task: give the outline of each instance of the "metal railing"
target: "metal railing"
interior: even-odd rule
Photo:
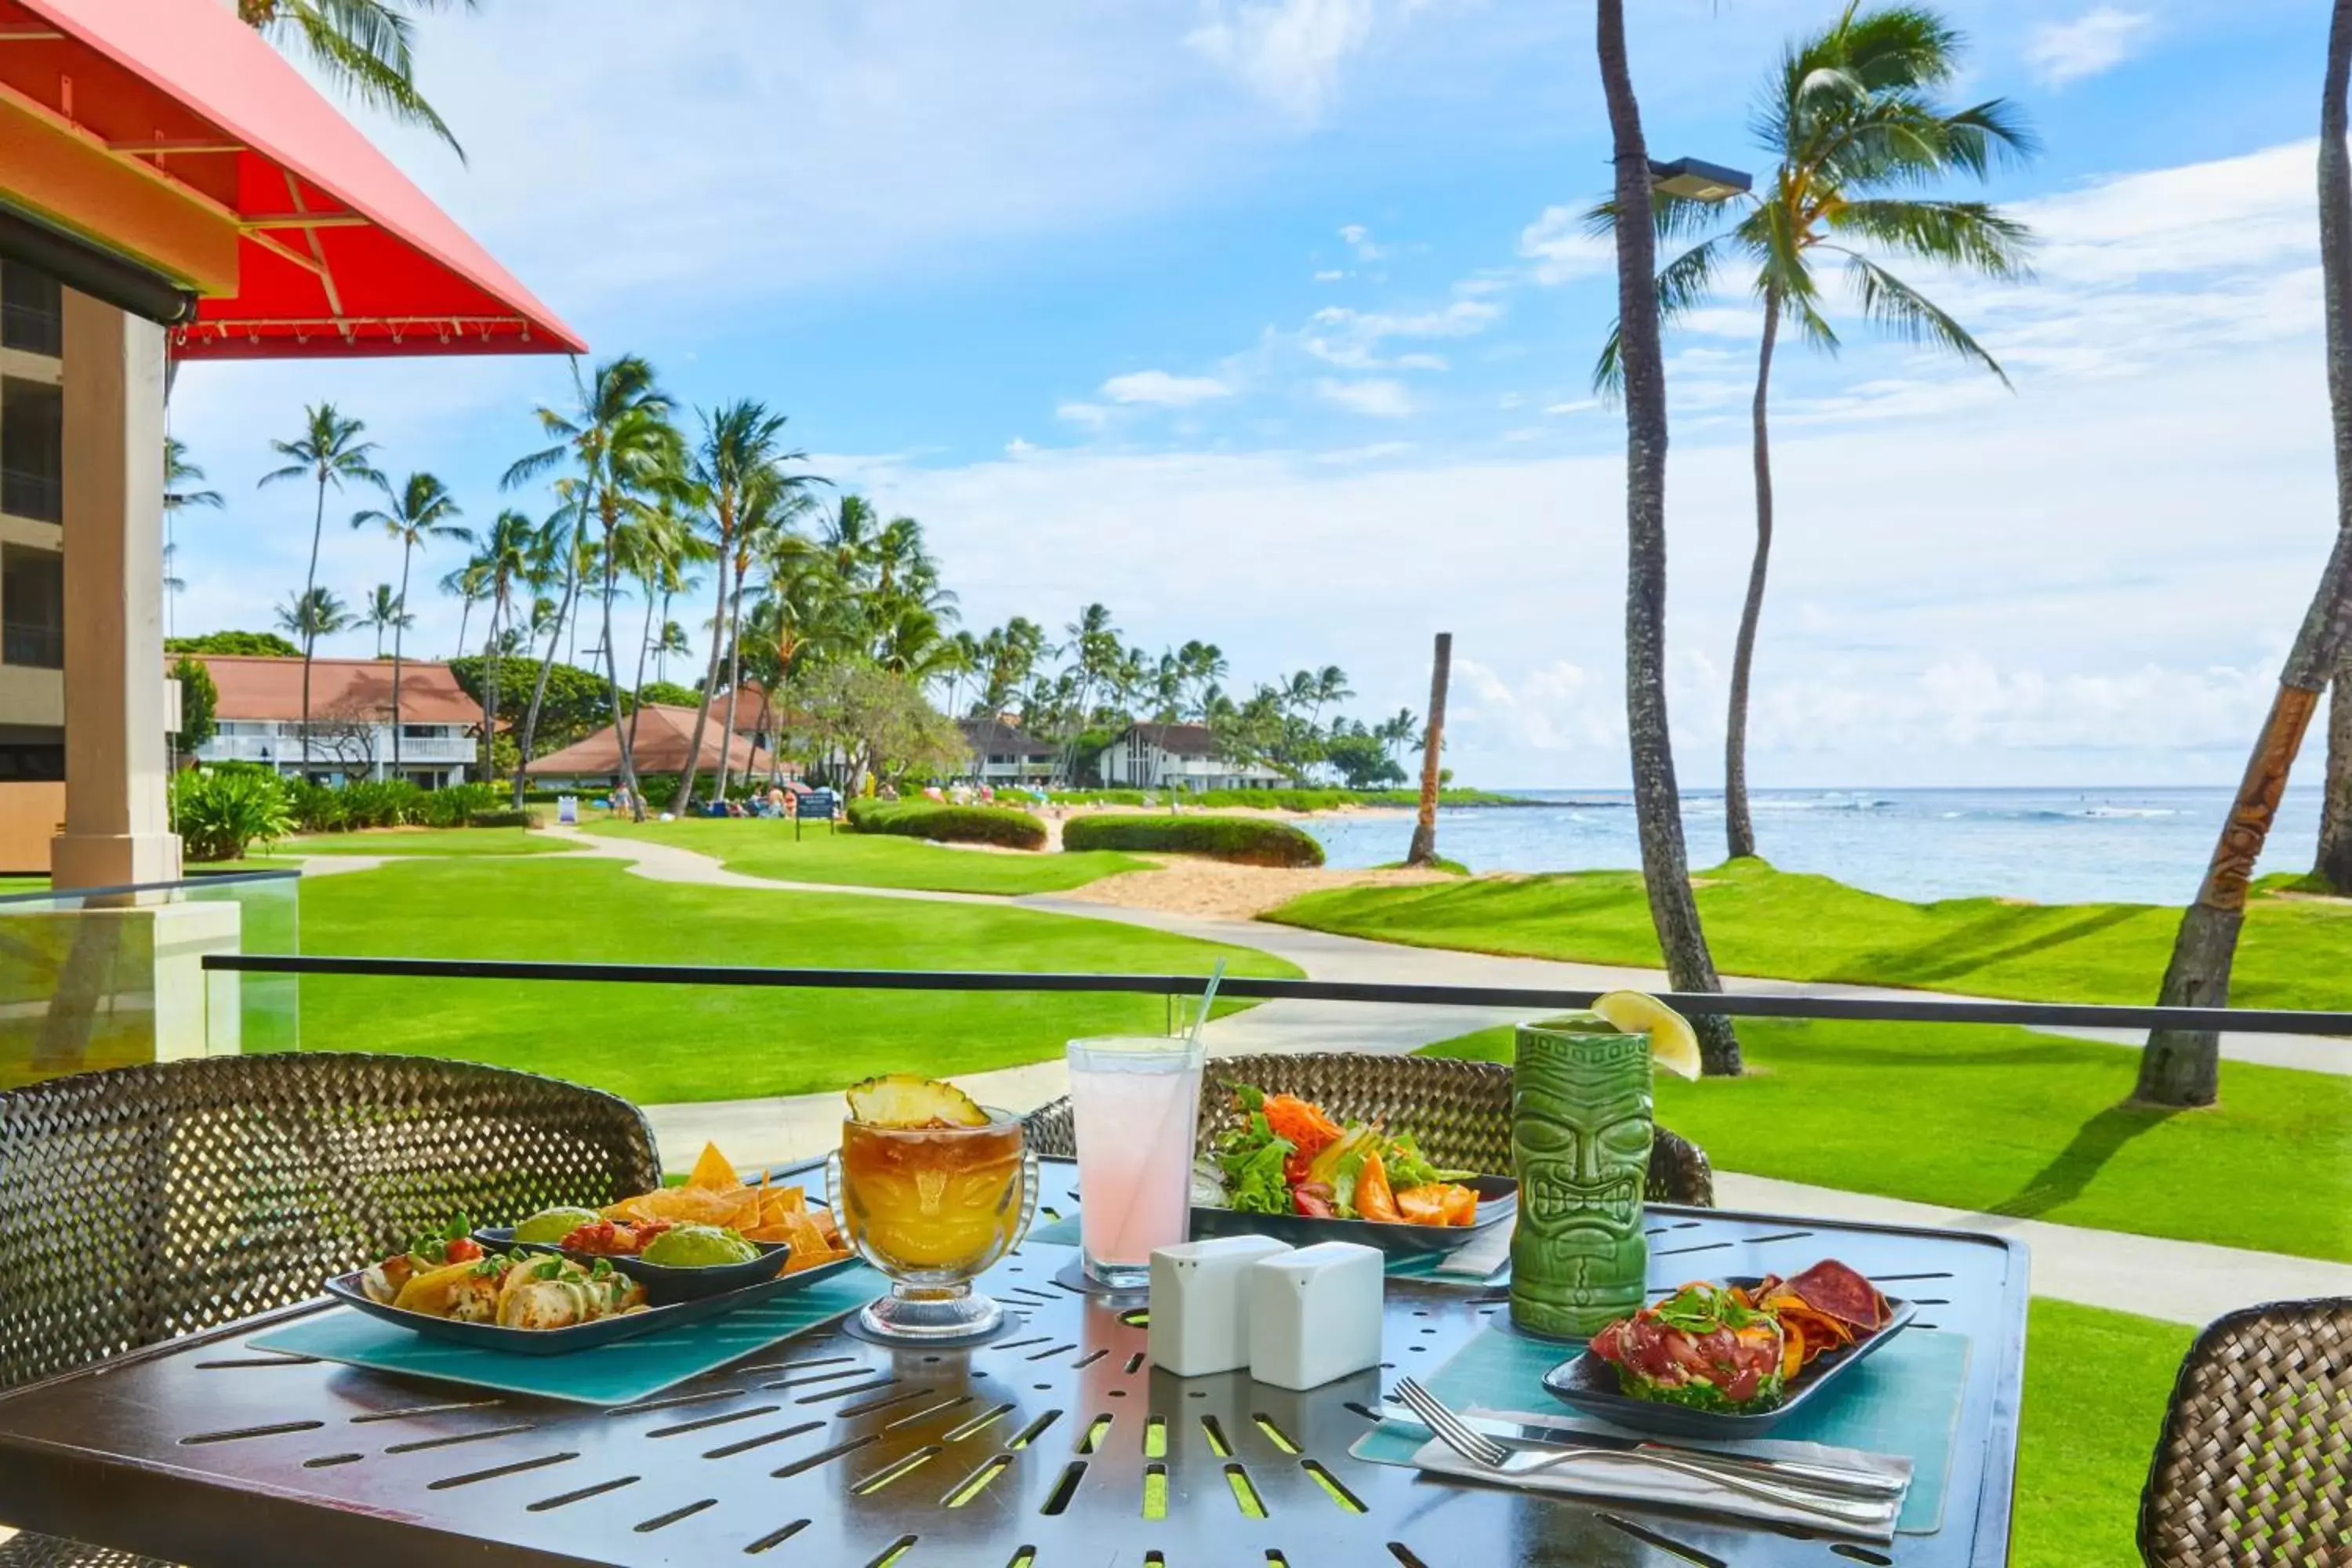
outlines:
[[[1206,982],[1202,975],[845,969],[310,955],[212,954],[202,960],[205,971],[293,975],[876,990],[1139,994],[1174,997],[1196,995]],[[1685,1014],[1772,1018],[2227,1031],[2242,1033],[2352,1036],[2352,1011],[2147,1006],[1905,997],[1662,993],[1658,999]],[[1262,979],[1228,976],[1221,984],[1220,996],[1245,1000],[1305,1000],[1432,1006],[1524,1008],[1532,1012],[1580,1010],[1604,993],[1595,990]]]
[[[9,622],[0,625],[0,664],[57,669],[63,668],[63,635],[61,626]]]
[[[62,521],[62,477],[13,468],[0,468],[0,511],[36,521],[57,522]]]

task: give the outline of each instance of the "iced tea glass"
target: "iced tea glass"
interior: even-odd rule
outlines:
[[[888,1127],[845,1120],[840,1147],[828,1157],[827,1179],[834,1212],[852,1248],[893,1282],[890,1293],[862,1309],[861,1325],[878,1337],[912,1342],[956,1338],[987,1332],[1003,1321],[1000,1304],[972,1290],[971,1282],[1018,1245],[1029,1226],[1037,1201],[1037,1158],[1026,1146],[1023,1122],[1009,1112],[989,1110],[989,1122],[977,1126]]]

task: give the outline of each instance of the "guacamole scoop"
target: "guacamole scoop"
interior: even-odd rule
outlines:
[[[683,1225],[667,1230],[648,1243],[640,1255],[645,1263],[668,1268],[707,1268],[749,1262],[761,1257],[759,1248],[733,1230],[703,1225]]]
[[[558,1244],[572,1231],[582,1226],[596,1224],[600,1216],[593,1211],[577,1207],[560,1207],[541,1212],[526,1219],[514,1227],[513,1241],[520,1243]]]

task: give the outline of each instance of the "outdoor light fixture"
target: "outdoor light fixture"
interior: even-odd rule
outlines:
[[[1650,168],[1654,189],[1681,197],[1709,202],[1719,202],[1750,191],[1752,178],[1746,173],[1693,158],[1685,158],[1667,163],[1651,161]]]
[[[46,273],[61,284],[131,314],[168,326],[193,320],[198,307],[195,294],[165,275],[5,204],[0,204],[0,258]]]

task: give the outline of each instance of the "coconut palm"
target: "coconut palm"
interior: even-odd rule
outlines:
[[[168,594],[176,595],[184,591],[185,582],[172,574],[172,564],[177,556],[173,525],[178,512],[194,507],[220,509],[226,504],[218,490],[189,488],[202,483],[205,477],[204,469],[188,458],[185,443],[167,436],[164,444],[164,480],[163,508],[167,538],[163,551],[167,572],[163,584]]]
[[[426,127],[463,158],[463,152],[450,130],[414,85],[410,14],[441,11],[447,0],[235,0],[237,16],[284,51],[297,55],[332,85],[400,121]],[[459,0],[468,11],[475,8],[476,0]]]
[[[784,448],[782,436],[789,416],[773,413],[756,400],[747,399],[700,414],[702,430],[688,468],[686,479],[717,564],[710,648],[700,699],[677,797],[680,816],[690,807],[703,740],[726,653],[730,605],[730,575],[739,534],[748,518],[775,504],[775,488],[797,491],[825,481],[812,475],[784,473],[783,465],[806,461],[806,453]]]
[[[682,657],[691,653],[691,646],[684,628],[677,622],[667,618],[669,603],[674,594],[692,592],[700,586],[700,577],[678,574],[664,579],[662,589],[662,623],[652,647],[656,682],[666,682],[666,661],[668,657]]]
[[[621,530],[615,543],[621,564],[640,584],[645,594],[646,616],[637,642],[633,692],[643,692],[646,665],[656,639],[653,633],[657,603],[665,620],[669,599],[688,582],[682,570],[688,560],[698,558],[699,542],[679,508],[680,487],[675,483],[664,483],[657,494]],[[632,701],[626,741],[632,756],[644,704],[642,699]]]
[[[509,624],[518,591],[530,585],[538,569],[539,529],[526,514],[510,509],[502,510],[480,537],[477,552],[466,568],[480,576],[489,613],[486,646],[482,776],[486,783],[494,777],[495,741]]]
[[[289,594],[286,601],[276,610],[274,618],[277,627],[299,642],[303,654],[306,679],[304,716],[302,721],[300,762],[303,777],[308,778],[310,755],[310,728],[309,716],[307,679],[316,640],[349,630],[354,622],[347,605],[331,589],[314,585],[298,594]]]
[[[1667,423],[1654,236],[1650,225],[1625,222],[1615,228],[1623,403],[1626,420],[1628,552],[1625,685],[1633,791],[1645,885],[1654,924],[1675,991],[1716,992],[1721,989],[1690,885],[1666,705],[1664,638],[1665,574],[1664,492]],[[1653,209],[1649,160],[1625,51],[1623,0],[1598,0],[1597,47],[1612,139],[1616,210],[1636,214]],[[1742,1069],[1738,1042],[1727,1019],[1705,1015],[1694,1021],[1707,1072],[1735,1076]]]
[[[531,615],[531,635],[547,634],[547,646],[540,661],[519,742],[520,762],[527,764],[533,754],[537,725],[551,670],[562,646],[564,629],[572,617],[582,574],[583,524],[577,481],[567,476],[553,481],[558,504],[539,527],[534,545],[534,588],[562,587],[560,597],[535,596]],[[522,809],[526,785],[524,767],[519,765],[514,775],[512,794],[514,809]]]
[[[2352,162],[2347,162],[2347,89],[2352,89],[2352,0],[2335,0],[2326,51],[2317,161],[2326,367],[2336,465],[2337,539],[2281,671],[2278,689],[2194,902],[2184,912],[2158,997],[2160,1005],[2226,1007],[2249,883],[2321,690],[2352,643]],[[2139,1100],[2175,1106],[2210,1104],[2218,1095],[2219,1034],[2211,1030],[2162,1029],[2150,1032],[2135,1092]]]
[[[1653,216],[1662,239],[1715,232],[1670,262],[1655,280],[1663,320],[1668,324],[1705,302],[1727,272],[1739,270],[1763,311],[1751,419],[1757,534],[1731,669],[1726,742],[1726,819],[1730,857],[1757,853],[1745,772],[1750,679],[1775,523],[1767,411],[1778,334],[1784,321],[1814,349],[1835,353],[1842,341],[1823,312],[1822,268],[1836,259],[1864,318],[1902,338],[1952,353],[2009,384],[1998,362],[1958,321],[1888,268],[1883,258],[1907,258],[2003,280],[2023,278],[2032,240],[2026,226],[1983,202],[1931,199],[1916,193],[1946,176],[1987,177],[1995,160],[2030,158],[2036,142],[2012,105],[1998,99],[1955,110],[1933,97],[1955,77],[1964,52],[1964,37],[1929,8],[1903,5],[1865,8],[1852,0],[1830,26],[1790,47],[1769,81],[1753,121],[1760,146],[1775,162],[1760,190],[1739,205],[1653,195]],[[1613,331],[1595,371],[1596,384],[1612,393],[1620,381],[1618,342]],[[1591,215],[1596,231],[1609,233],[1621,206],[1610,201]]]
[[[397,626],[404,628],[414,626],[415,617],[405,610],[397,592],[391,584],[378,584],[362,605],[356,616],[356,624],[362,627],[372,628],[375,634],[375,657],[380,660],[383,656],[383,638],[385,631]]]
[[[510,489],[568,459],[575,466],[584,519],[595,521],[603,619],[602,647],[612,716],[617,737],[622,784],[635,802],[637,820],[644,815],[629,732],[625,727],[612,615],[623,555],[619,531],[645,510],[648,500],[681,467],[683,446],[670,417],[673,404],[656,384],[653,367],[640,356],[624,355],[602,364],[584,379],[576,360],[573,364],[574,408],[567,413],[542,406],[536,413],[541,426],[558,443],[511,464],[502,482]]]
[[[391,734],[391,768],[396,777],[401,764],[404,631],[415,619],[404,612],[415,551],[445,541],[472,542],[472,533],[455,521],[461,510],[442,481],[428,472],[413,472],[399,489],[379,480],[387,502],[383,508],[364,510],[353,515],[351,525],[356,529],[372,523],[379,526],[402,548],[402,573],[392,626],[394,637]]]
[[[316,574],[322,532],[325,498],[330,488],[340,490],[348,483],[383,484],[383,477],[369,462],[376,445],[361,439],[364,422],[341,415],[332,405],[323,403],[306,407],[304,427],[292,440],[271,440],[270,448],[289,462],[261,477],[259,486],[302,479],[313,479],[317,488],[313,533],[301,602],[309,603],[317,588]],[[311,658],[308,643],[305,647],[301,702],[302,764],[306,776],[310,758]]]
[[[797,524],[815,509],[815,500],[802,486],[787,482],[787,477],[772,466],[747,492],[728,568],[734,586],[728,612],[727,639],[730,664],[715,799],[724,799],[731,768],[731,746],[740,715],[740,692],[743,673],[743,603],[747,584],[755,562],[781,563],[803,552],[814,555],[814,546],[798,532]]]
[[[459,598],[461,605],[460,628],[456,646],[461,653],[467,648],[472,609],[488,596],[488,576],[478,560],[469,559],[441,576],[436,586],[445,595]]]

